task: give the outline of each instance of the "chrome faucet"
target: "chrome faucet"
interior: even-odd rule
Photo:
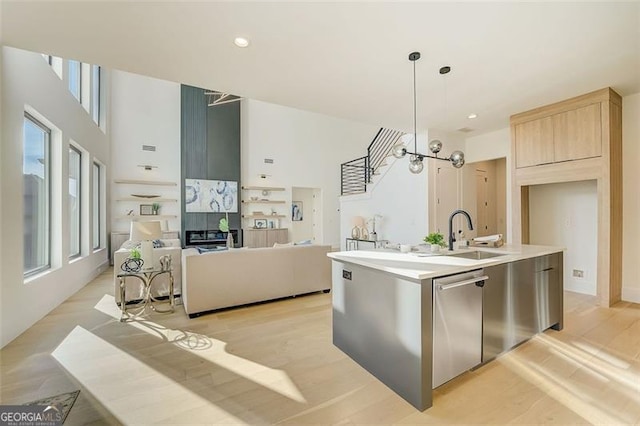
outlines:
[[[469,230],[473,230],[472,220],[468,212],[461,209],[457,209],[449,216],[448,229],[449,234],[448,236],[449,250],[452,251],[454,250],[453,245],[454,240],[455,242],[455,237],[453,233],[453,221],[454,217],[458,214],[462,214],[467,217],[468,226]]]

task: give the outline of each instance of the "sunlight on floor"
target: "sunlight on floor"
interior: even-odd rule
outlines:
[[[227,352],[225,342],[201,334],[171,329],[145,319],[138,319],[120,324],[124,327],[132,326],[164,340],[179,348],[228,370],[250,381],[280,394],[285,397],[300,403],[306,403],[306,400],[295,384],[284,371],[268,367]],[[106,295],[95,305],[96,309],[119,320],[121,311],[116,304],[113,296]]]
[[[244,424],[243,421],[177,383],[130,355],[81,327],[77,325],[53,352],[52,356],[102,404],[124,424],[147,424],[161,421],[178,424],[189,420],[190,416],[197,414],[197,418],[204,419],[209,423],[225,423]]]
[[[545,362],[533,361],[516,351],[499,358],[500,362],[517,374],[544,391],[551,397],[588,421],[597,424],[609,424],[632,423],[635,419],[632,415],[612,406],[628,402],[637,404],[640,400],[640,375],[627,371],[629,364],[608,354],[604,354],[584,343],[576,342],[566,343],[543,334],[531,338],[530,345],[545,345],[550,356]],[[549,368],[552,358],[561,359],[564,363],[576,366],[576,371],[567,371],[565,375]],[[589,387],[603,390],[603,398],[594,398],[593,392]],[[587,375],[578,378],[578,373]]]

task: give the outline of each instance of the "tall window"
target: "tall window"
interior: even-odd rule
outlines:
[[[69,154],[69,193],[68,197],[69,203],[69,217],[70,221],[69,234],[69,257],[76,257],[80,255],[81,227],[81,151],[70,145]]]
[[[100,201],[101,195],[100,189],[101,185],[100,176],[100,165],[94,162],[92,169],[93,178],[92,191],[92,210],[93,222],[92,226],[93,242],[93,249],[99,249],[101,244],[101,213],[100,209],[101,205]]]
[[[100,125],[100,76],[101,70],[100,66],[96,65],[92,65],[91,68],[92,79],[91,84],[91,102],[92,106],[91,108],[92,118],[96,124]]]
[[[51,130],[31,116],[25,113],[23,128],[23,184],[24,210],[23,214],[24,226],[24,276],[30,275],[41,271],[50,267],[50,138]]]
[[[69,81],[69,89],[73,95],[76,99],[81,100],[81,64],[79,61],[69,60],[68,65],[69,73],[68,71]]]

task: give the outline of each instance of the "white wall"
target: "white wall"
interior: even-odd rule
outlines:
[[[2,51],[2,117],[0,155],[1,218],[0,222],[2,254],[0,258],[0,287],[1,291],[0,328],[0,345],[4,346],[82,287],[106,267],[108,256],[106,246],[94,252],[89,249],[88,241],[84,241],[82,256],[70,263],[67,256],[69,244],[68,238],[67,193],[65,176],[68,172],[68,146],[71,139],[80,145],[89,157],[85,160],[97,160],[104,165],[108,174],[109,156],[109,137],[98,128],[85,110],[68,91],[66,81],[59,79],[40,54],[4,47]],[[53,179],[52,186],[52,269],[29,279],[26,283],[23,277],[23,214],[22,161],[23,121],[25,108],[30,108],[57,128],[52,136]],[[88,229],[87,216],[85,212],[83,229]],[[84,183],[90,185],[92,177],[88,176]],[[104,81],[108,81],[108,73],[104,73]]]
[[[561,246],[567,249],[564,254],[564,289],[596,296],[597,286],[597,187],[596,180],[576,182],[529,186],[530,215],[530,244]],[[584,270],[584,278],[573,277],[573,269]]]
[[[418,244],[428,233],[429,216],[428,201],[428,189],[429,163],[425,161],[425,168],[421,174],[413,174],[408,170],[409,161],[408,157],[397,159],[391,157],[387,160],[388,165],[381,168],[381,175],[375,176],[373,186],[369,187],[366,194],[350,195],[341,197],[340,201],[341,219],[341,248],[345,250],[345,238],[350,237],[353,226],[353,218],[358,215],[370,220],[374,215],[381,215],[382,219],[376,222],[376,230],[379,240],[389,240],[393,242],[407,244]],[[425,153],[427,134],[418,134],[418,151]],[[373,230],[369,225],[369,231]]]
[[[242,100],[241,111],[241,134],[242,180],[243,185],[286,187],[284,197],[289,207],[291,200],[291,187],[321,188],[322,192],[323,219],[321,240],[317,243],[336,245],[340,243],[340,217],[339,213],[340,179],[340,164],[366,154],[366,148],[375,135],[379,128],[369,125],[253,100]],[[281,227],[291,227],[290,217],[281,220]],[[264,164],[264,158],[274,159],[274,164]],[[268,176],[264,179],[260,178],[261,173]],[[244,226],[250,225],[245,221]]]
[[[638,166],[640,162],[640,93],[623,98],[623,273],[622,300],[640,303],[640,250],[639,246],[640,238],[640,170]]]
[[[135,214],[139,216],[139,204],[151,204],[154,200],[140,201],[117,201],[123,197],[131,197],[131,194],[155,194],[165,198],[176,199],[176,202],[161,202],[160,215],[177,216],[173,219],[169,219],[169,230],[180,230],[180,186],[181,90],[179,84],[126,72],[113,70],[112,74],[111,89],[111,115],[110,128],[112,145],[111,158],[113,180],[126,179],[176,182],[176,186],[153,186],[113,184],[111,193],[112,231],[129,231],[130,220],[117,219],[133,208]],[[156,146],[156,152],[142,151],[142,144]],[[150,165],[158,167],[148,171],[138,165]]]

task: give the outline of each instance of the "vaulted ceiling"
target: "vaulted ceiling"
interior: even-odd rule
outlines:
[[[453,131],[466,126],[475,129],[472,135],[507,126],[511,114],[608,86],[624,95],[640,92],[640,2],[533,3],[311,2],[202,2],[162,1],[112,2],[4,1],[1,9],[3,44],[207,88],[348,119],[405,130],[412,129],[412,67],[406,56],[413,51],[420,51],[423,57],[416,63],[418,95],[418,127]],[[251,45],[241,50],[232,43],[236,35],[249,38]],[[443,78],[437,70],[444,65],[452,66],[452,72]],[[474,121],[466,118],[471,112],[479,115]]]

